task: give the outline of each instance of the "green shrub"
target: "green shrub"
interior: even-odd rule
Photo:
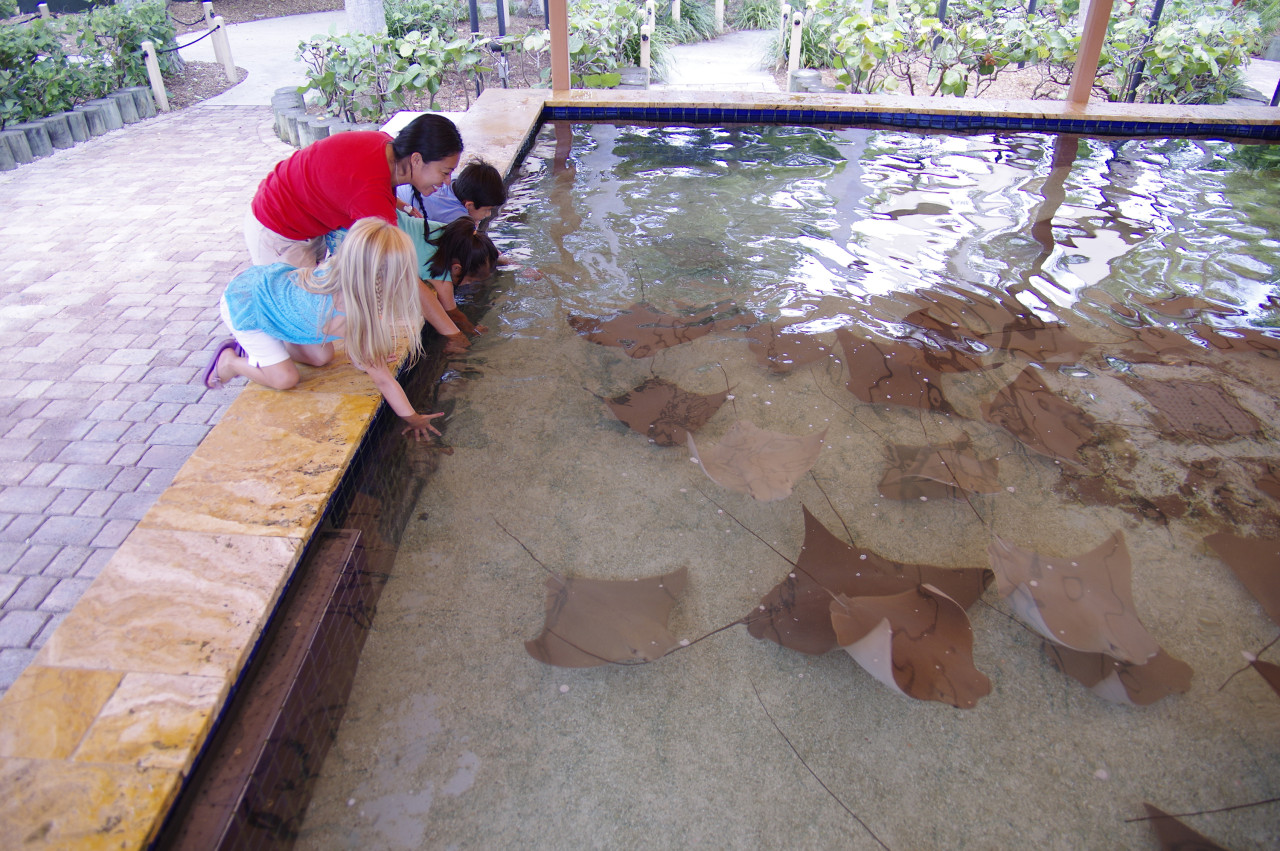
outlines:
[[[671,4],[666,2],[659,4],[656,22],[659,28],[666,28],[669,33],[667,37],[672,43],[691,43],[708,40],[716,37],[714,14],[714,6],[706,0],[681,0],[681,19],[679,23],[673,22]]]
[[[128,86],[148,83],[148,78],[141,46],[143,41],[151,41],[158,49],[174,43],[175,29],[162,0],[147,0],[127,7],[115,4],[96,7],[80,17],[77,41],[81,54],[103,70],[104,93]],[[170,73],[180,67],[174,53],[157,53],[161,73]]]
[[[734,11],[731,17],[731,24],[735,29],[746,30],[757,30],[779,28],[781,19],[781,0],[744,0]]]
[[[455,32],[456,24],[468,17],[467,8],[457,0],[384,0],[384,10],[387,27],[387,35],[396,38],[403,37],[413,30],[423,32],[434,29],[443,37],[448,37]]]

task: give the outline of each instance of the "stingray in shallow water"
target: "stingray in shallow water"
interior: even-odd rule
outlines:
[[[603,580],[550,575],[546,581],[545,617],[543,631],[525,644],[531,657],[547,664],[565,667],[591,667],[609,663],[632,664],[652,661],[670,652],[681,643],[666,629],[670,611],[687,584],[687,567],[663,575],[634,580]]]
[[[972,708],[981,697],[990,693],[990,680],[974,666],[972,629],[964,608],[936,588],[926,584],[889,596],[855,597],[837,595],[830,605],[830,617],[838,644],[876,679],[899,693],[916,699],[943,702],[959,708]]]
[[[1148,803],[1143,804],[1162,851],[1229,851],[1164,811]]]
[[[686,443],[688,434],[701,428],[719,409],[727,399],[729,390],[707,395],[693,393],[661,378],[651,377],[629,392],[603,400],[618,419],[657,445],[672,446]]]
[[[753,326],[746,334],[749,340],[749,347],[761,364],[776,373],[786,373],[799,366],[825,359],[831,355],[833,348],[811,334],[787,331],[788,326],[777,323],[763,323]]]
[[[568,320],[571,327],[590,341],[602,345],[623,349],[631,358],[651,357],[662,349],[693,341],[714,331],[718,308],[713,306],[681,316],[659,312],[648,302],[640,302],[608,319],[569,315]]]
[[[1280,539],[1237,535],[1226,531],[1207,536],[1204,540],[1231,569],[1246,588],[1260,603],[1267,614],[1275,623],[1280,624]]]
[[[1273,354],[1280,350],[1280,339],[1257,329],[1240,327],[1218,329],[1202,323],[1188,325],[1190,330],[1216,350],[1231,353],[1250,353]]]
[[[764,596],[755,610],[747,619],[749,633],[756,638],[770,640],[784,647],[813,655],[820,655],[837,647],[837,638],[831,620],[831,603],[837,594],[852,597],[894,595],[926,583],[937,588],[965,609],[978,599],[992,579],[992,572],[984,568],[951,568],[891,561],[870,550],[845,543],[829,531],[807,508],[803,508],[805,532],[802,548],[793,570]]]
[[[1267,683],[1278,696],[1280,696],[1280,665],[1250,657],[1248,660],[1250,665]]]
[[[1027,446],[1050,457],[1080,464],[1079,449],[1097,441],[1097,424],[1090,415],[1053,393],[1040,379],[1034,369],[1028,367],[1022,371],[1014,381],[1000,390],[992,400],[981,405],[986,420],[1005,429]]]
[[[1051,557],[1015,546],[996,536],[988,549],[999,592],[1025,622],[1047,639],[1076,651],[1104,654],[1122,662],[1140,665],[1154,657],[1161,649],[1139,620],[1132,597],[1130,558],[1121,533],[1117,532],[1096,548],[1084,554],[1068,557]]]
[[[969,494],[987,494],[999,491],[998,464],[996,459],[980,459],[973,452],[968,438],[950,444],[918,447],[891,444],[886,450],[889,466],[878,486],[879,493],[888,498],[903,500],[946,498],[957,499]]]
[[[1240,437],[1254,437],[1262,431],[1261,423],[1222,388],[1209,383],[1174,379],[1164,379],[1156,381],[1132,381],[1129,385],[1159,410],[1165,436],[1222,441]]]
[[[711,479],[723,487],[747,494],[760,501],[767,502],[782,499],[791,494],[795,482],[814,465],[823,447],[826,431],[801,437],[761,429],[748,421],[740,420],[730,427],[719,444],[698,447],[691,434],[687,435],[687,443],[692,456]]]
[[[1154,657],[1141,664],[1124,662],[1104,654],[1080,652],[1055,643],[1046,642],[1043,649],[1058,669],[1082,683],[1100,697],[1110,701],[1138,706],[1149,705],[1169,695],[1185,693],[1190,689],[1193,672],[1190,666],[1161,649]]]
[[[857,337],[844,328],[837,330],[837,337],[842,347],[850,376],[846,385],[848,390],[864,402],[904,405],[947,414],[955,412],[937,380],[943,374],[980,370],[987,367],[971,356],[953,348],[935,350],[905,342],[875,341]]]

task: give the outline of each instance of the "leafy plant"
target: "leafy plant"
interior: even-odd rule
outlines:
[[[384,11],[387,27],[387,35],[396,38],[401,38],[414,31],[423,32],[434,29],[443,37],[448,37],[455,31],[457,23],[467,18],[467,9],[457,0],[384,0]]]
[[[708,40],[716,37],[717,33],[715,28],[714,7],[705,0],[681,0],[681,19],[677,24],[672,17],[672,7],[670,3],[659,4],[656,22],[659,29],[666,28],[669,40],[674,43],[691,43]]]
[[[760,30],[778,27],[781,19],[781,3],[777,0],[743,0],[731,17],[731,24],[734,28],[742,30]]]
[[[82,54],[103,69],[103,92],[116,90],[122,87],[146,83],[148,79],[142,52],[142,41],[150,41],[158,48],[174,42],[175,30],[162,0],[146,0],[129,6],[115,4],[96,7],[81,17],[77,43]],[[162,73],[173,72],[181,66],[175,52],[158,54],[158,61]]]

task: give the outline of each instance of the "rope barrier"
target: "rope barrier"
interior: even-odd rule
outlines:
[[[16,25],[26,23],[32,20],[42,17],[38,14],[33,14],[24,20],[10,20],[6,22],[6,25]]]
[[[168,48],[161,50],[156,50],[157,54],[174,52],[189,47],[210,36],[216,32],[218,28],[211,28],[198,38],[184,45],[179,45],[172,48]]]
[[[204,18],[199,19],[190,22],[184,21],[170,14],[169,17],[172,22],[186,26],[194,26],[205,22]]]

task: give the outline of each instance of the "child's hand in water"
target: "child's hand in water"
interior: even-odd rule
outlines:
[[[401,431],[402,436],[412,431],[415,441],[430,440],[431,433],[438,436],[442,434],[429,421],[444,415],[443,413],[427,414],[415,414],[402,418],[408,425]]]

